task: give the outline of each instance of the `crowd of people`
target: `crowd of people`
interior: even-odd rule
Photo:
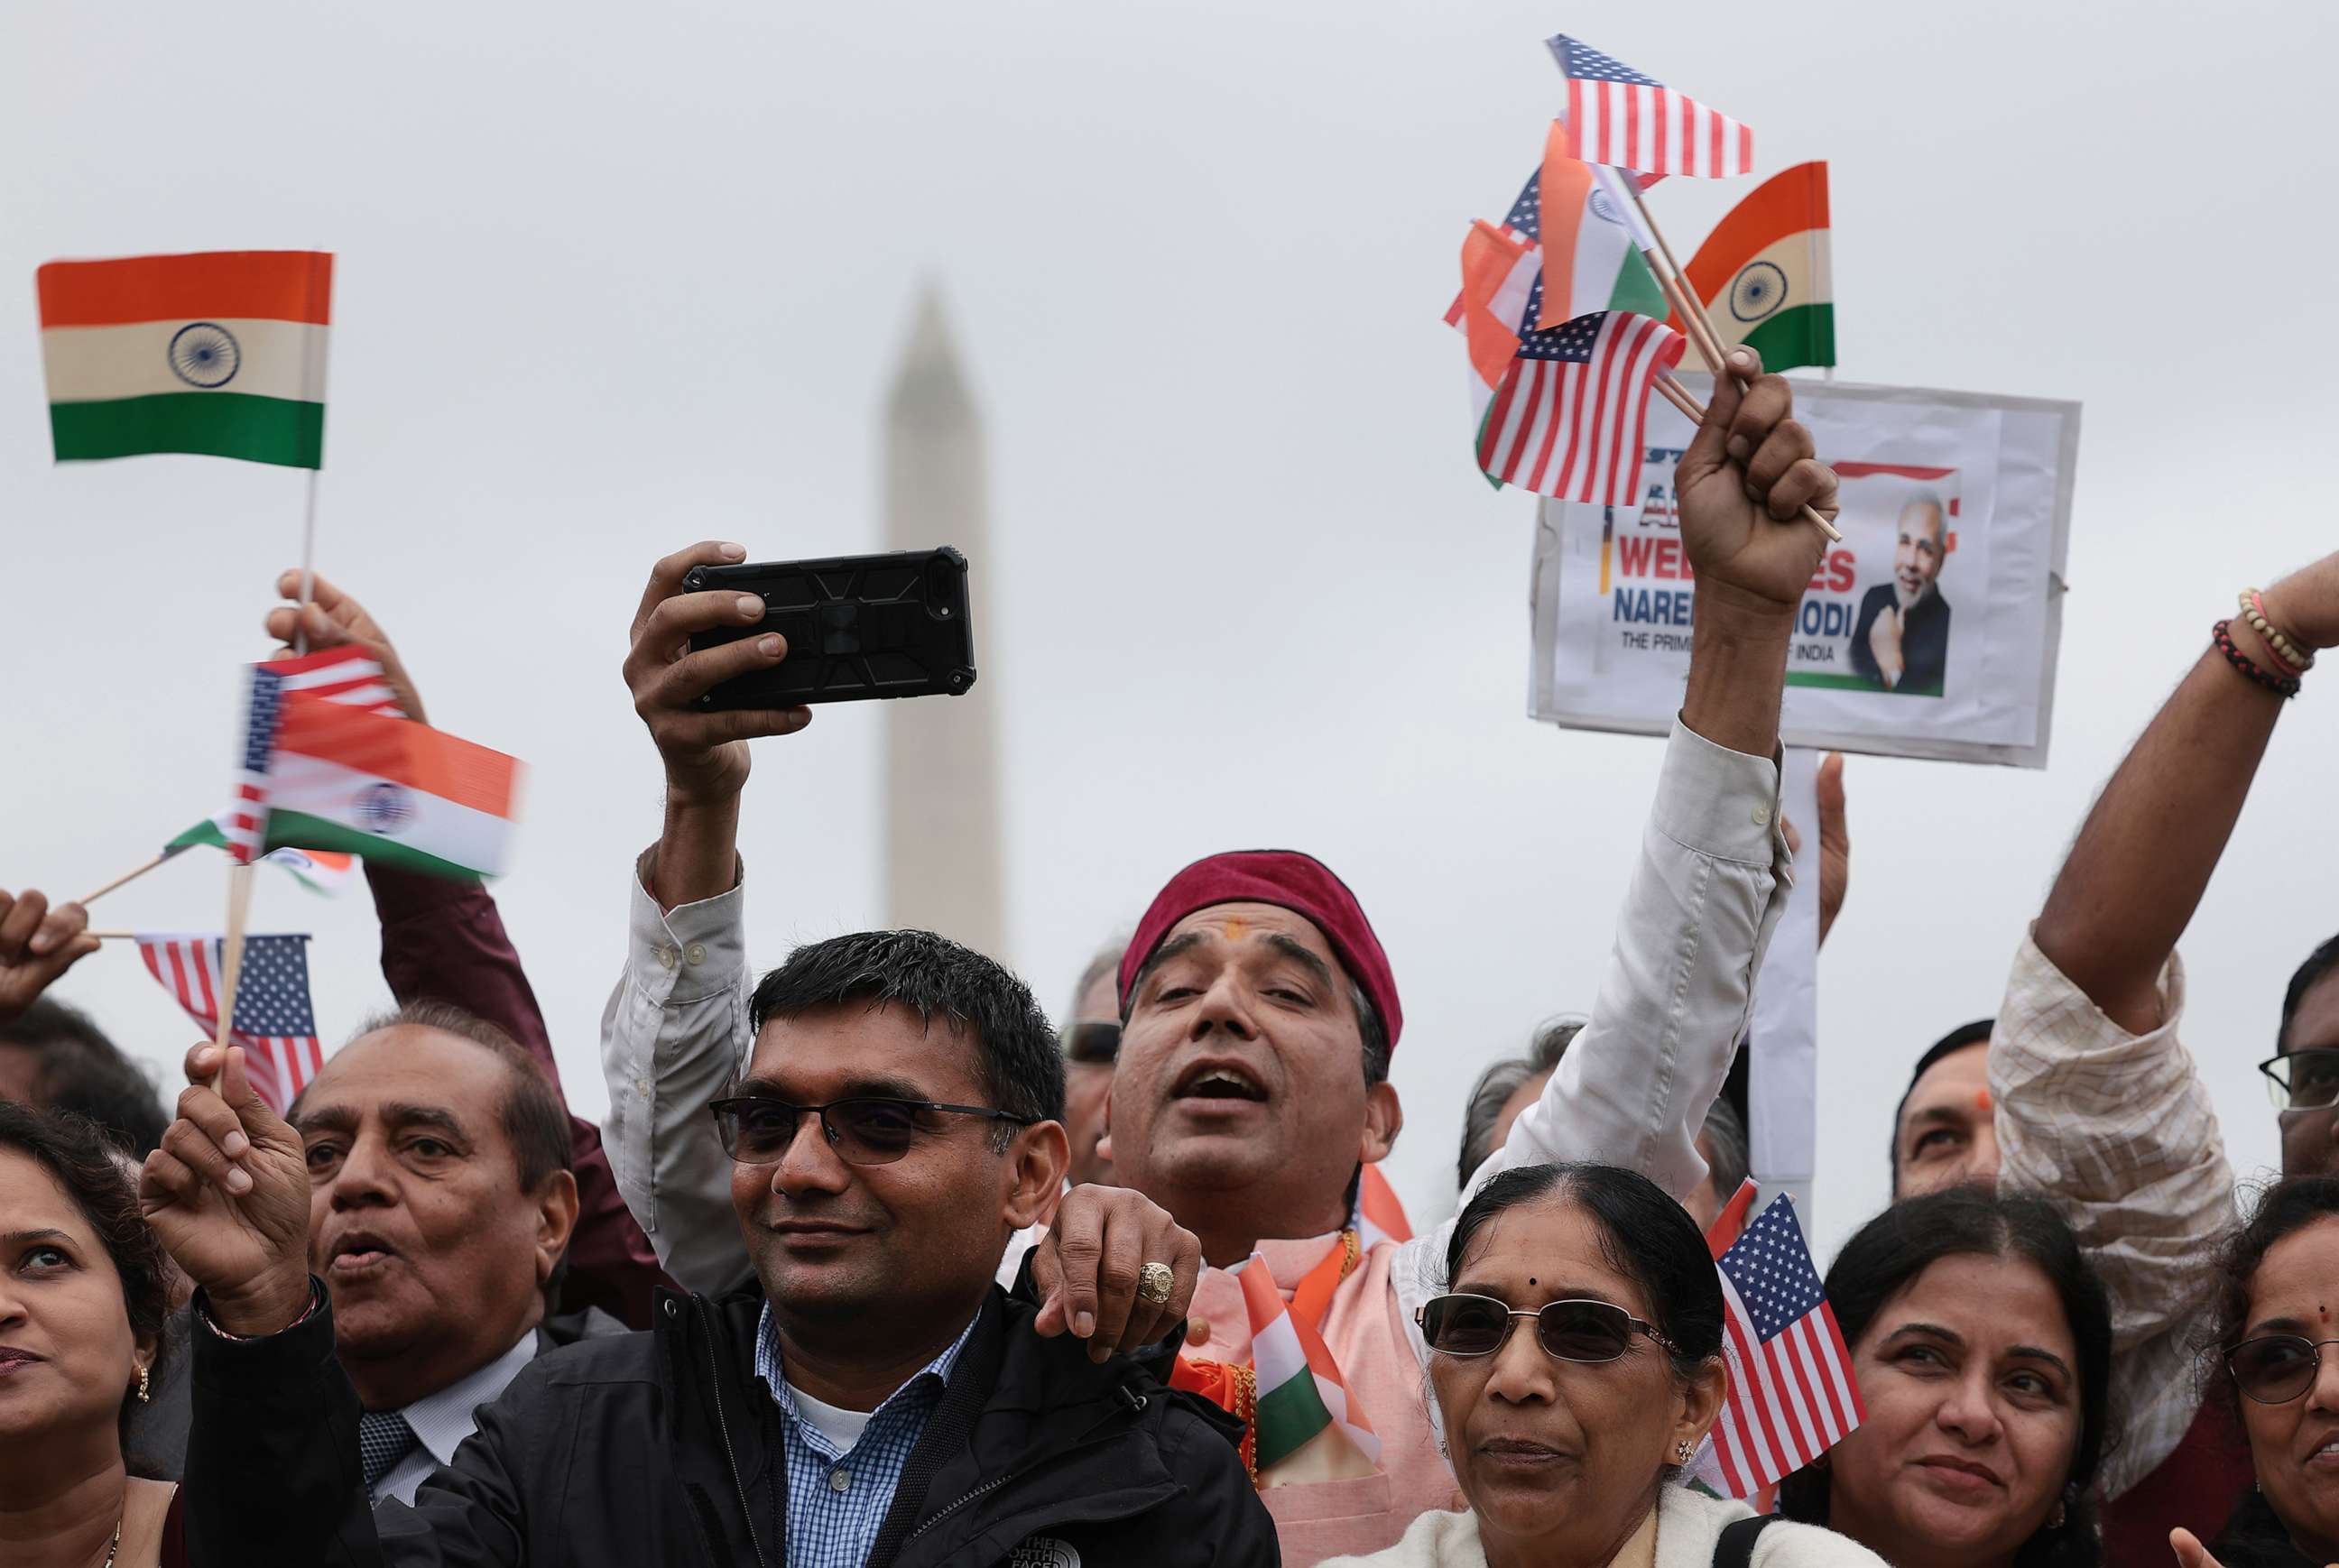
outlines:
[[[627,950],[600,1031],[609,1111],[598,1128],[568,1112],[535,994],[487,889],[368,865],[393,1009],[360,1026],[281,1118],[254,1090],[241,1047],[188,1049],[175,1106],[48,986],[96,946],[78,905],[0,892],[0,1562],[35,1568],[624,1564],[1239,1564],[2073,1568],[2146,1563],[2321,1568],[2339,1548],[2339,939],[2314,949],[2290,981],[2266,1073],[2280,1105],[2284,1178],[2245,1203],[2181,1030],[2180,939],[2216,866],[2287,695],[2339,634],[2339,556],[2281,579],[2220,628],[2097,799],[2014,962],[1999,1014],[1944,1032],[1886,1123],[1894,1194],[1824,1271],[1867,1415],[1852,1434],[1751,1506],[1682,1483],[1726,1400],[1725,1307],[1712,1251],[1749,1161],[1739,1069],[1756,974],[1787,896],[1841,903],[1846,843],[1831,822],[1821,888],[1793,890],[1777,756],[1786,649],[1835,490],[1780,380],[1742,349],[1678,472],[1683,540],[1696,571],[1693,661],[1604,971],[1590,1001],[1474,1086],[1458,1154],[1459,1214],[1417,1238],[1374,1224],[1368,1194],[1405,1119],[1388,1070],[1405,1031],[1397,974],[1361,903],[1331,868],[1295,850],[1219,853],[1179,870],[1081,977],[1060,1028],[1013,973],[942,932],[868,931],[807,944],[763,974],[750,966],[739,831],[754,743],[803,729],[807,711],[706,712],[700,694],[787,656],[770,635],[692,651],[692,632],[754,624],[761,600],[681,588],[690,567],[743,556],[706,543],[658,561],[636,616],[624,678],[666,771],[663,820],[630,878]],[[426,711],[393,645],[354,597],[320,579],[311,600],[269,612],[271,636],[370,649],[410,715]],[[1296,1392],[1330,1408],[1311,1432]]]

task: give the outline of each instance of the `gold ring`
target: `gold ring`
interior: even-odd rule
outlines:
[[[1174,1285],[1174,1274],[1170,1265],[1156,1261],[1143,1264],[1138,1273],[1136,1293],[1139,1299],[1156,1307],[1166,1305],[1171,1299]]]

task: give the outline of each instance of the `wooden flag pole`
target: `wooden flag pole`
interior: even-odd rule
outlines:
[[[222,983],[219,1014],[213,1045],[223,1052],[230,1041],[243,958],[254,868],[250,864],[237,864],[231,869],[227,918],[222,957]]]
[[[126,930],[85,930],[81,934],[92,938],[101,940],[133,940],[136,933]]]
[[[1660,271],[1661,287],[1670,275],[1673,287],[1667,291],[1669,298],[1677,293],[1679,297],[1675,306],[1707,363],[1710,372],[1717,376],[1723,374],[1723,352],[1718,335],[1704,307],[1678,262],[1637,187],[1628,179],[1623,183],[1640,215],[1650,237],[1654,240],[1664,264],[1661,271],[1655,267],[1654,258],[1651,258],[1653,271]]]
[[[306,651],[305,612],[312,597],[314,577],[313,567],[320,468],[311,468],[308,472],[301,560],[293,644],[295,656],[304,656]]]
[[[157,867],[172,856],[167,853],[156,855],[127,872],[106,883],[91,893],[76,901],[85,908],[101,897],[133,881]]]

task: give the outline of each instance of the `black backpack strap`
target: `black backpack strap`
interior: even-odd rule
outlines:
[[[1720,1534],[1713,1558],[1714,1568],[1750,1568],[1756,1540],[1762,1532],[1779,1521],[1777,1515],[1760,1515],[1737,1521],[1725,1527]]]

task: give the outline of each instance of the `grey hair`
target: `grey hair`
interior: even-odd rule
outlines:
[[[1470,1178],[1494,1150],[1494,1130],[1503,1108],[1520,1087],[1532,1079],[1554,1071],[1565,1050],[1588,1021],[1580,1014],[1563,1014],[1539,1026],[1525,1056],[1497,1060],[1481,1073],[1467,1100],[1458,1164],[1457,1188],[1466,1188]]]
[[[1128,941],[1126,936],[1100,949],[1082,971],[1078,980],[1064,1018],[1067,1026],[1082,1021],[1081,1008],[1088,991],[1100,981],[1110,976],[1116,977]],[[1119,1017],[1118,999],[1116,995],[1115,1016]]]
[[[1707,1149],[1712,1189],[1720,1201],[1726,1204],[1751,1175],[1751,1145],[1745,1122],[1727,1099],[1717,1099],[1708,1109],[1702,1132]]]
[[[1939,542],[1946,547],[1949,528],[1949,510],[1945,501],[1939,492],[1929,488],[1920,488],[1910,492],[1904,499],[1900,509],[1903,512],[1913,507],[1922,506],[1930,508],[1935,513],[1938,524]]]

